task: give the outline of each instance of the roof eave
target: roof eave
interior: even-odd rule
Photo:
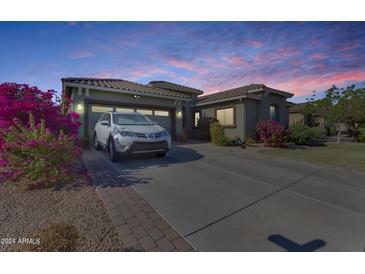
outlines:
[[[65,88],[67,86],[72,87],[76,87],[92,89],[97,90],[114,92],[118,93],[122,93],[134,95],[140,95],[168,99],[186,101],[190,101],[190,99],[182,97],[164,95],[154,94],[141,91],[137,91],[125,89],[118,89],[114,88],[102,87],[94,85],[89,85],[76,83],[68,82],[63,79],[62,78],[62,82],[65,84]]]
[[[247,99],[259,100],[258,101],[262,100],[262,99],[256,96],[242,95],[243,96],[239,96],[227,98],[212,101],[200,103],[199,102],[194,106],[203,106],[217,103],[230,101],[234,100]]]

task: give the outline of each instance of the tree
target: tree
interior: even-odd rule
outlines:
[[[351,85],[342,91],[342,96],[341,100],[343,101],[344,107],[345,122],[346,126],[350,133],[353,141],[356,141],[360,133],[359,127],[365,122],[365,88],[355,88],[355,85]]]
[[[324,98],[317,100],[316,99],[317,92],[315,90],[305,107],[305,112],[309,114],[316,115],[324,117],[326,124],[335,127],[337,131],[337,142],[341,144],[341,125],[346,124],[352,132],[358,132],[361,123],[365,121],[365,88],[355,88],[355,84],[344,88],[339,88],[334,85],[326,91]],[[356,136],[352,135],[354,139]]]

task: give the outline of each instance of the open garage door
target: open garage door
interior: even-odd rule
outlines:
[[[172,135],[172,115],[170,110],[155,108],[142,108],[138,106],[117,106],[103,105],[93,104],[89,106],[88,119],[89,123],[88,134],[91,141],[93,136],[95,125],[99,119],[101,114],[105,112],[111,111],[122,112],[138,112],[143,114],[147,116],[151,121],[158,123],[162,127],[166,129]]]

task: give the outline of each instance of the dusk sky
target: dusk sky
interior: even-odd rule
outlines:
[[[61,91],[61,77],[89,77],[118,78],[146,84],[152,80],[165,80],[201,89],[207,94],[252,83],[262,83],[271,87],[295,93],[294,102],[302,102],[315,90],[322,91],[334,84],[341,86],[353,83],[365,83],[365,22],[109,22],[0,22],[1,41],[0,46],[0,82],[15,82],[35,85],[42,89],[53,89]]]

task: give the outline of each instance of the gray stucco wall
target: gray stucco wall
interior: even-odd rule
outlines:
[[[245,111],[245,115],[246,133],[246,137],[254,139],[256,139],[256,126],[258,119],[258,102],[259,101],[255,100],[246,99],[245,101],[244,99]]]
[[[230,138],[239,137],[243,140],[245,139],[245,125],[244,127],[245,121],[244,115],[245,113],[244,108],[244,104],[238,101],[231,101],[229,102],[222,103],[206,106],[197,107],[196,110],[201,110],[201,113],[202,117],[212,117],[216,118],[216,115],[215,110],[218,108],[222,108],[226,107],[235,106],[236,123],[236,127],[234,128],[224,128],[226,136]]]
[[[258,121],[267,120],[271,119],[270,118],[270,110],[269,112],[270,105],[276,105],[279,109],[279,122],[285,125],[286,126],[288,126],[288,108],[286,104],[286,98],[282,96],[275,94],[264,93],[261,100],[258,105],[258,111],[259,109],[258,117]]]
[[[286,102],[286,98],[282,96],[265,92],[261,98],[261,100],[249,99],[244,99],[241,103],[238,100],[221,103],[213,104],[205,106],[195,107],[195,110],[201,110],[202,116],[211,117],[216,118],[215,109],[227,106],[236,106],[236,128],[225,128],[225,132],[228,137],[232,138],[237,136],[244,140],[249,137],[255,139],[256,137],[256,126],[257,122],[270,119],[270,105],[276,105],[278,108],[279,122],[287,126],[289,117]]]

